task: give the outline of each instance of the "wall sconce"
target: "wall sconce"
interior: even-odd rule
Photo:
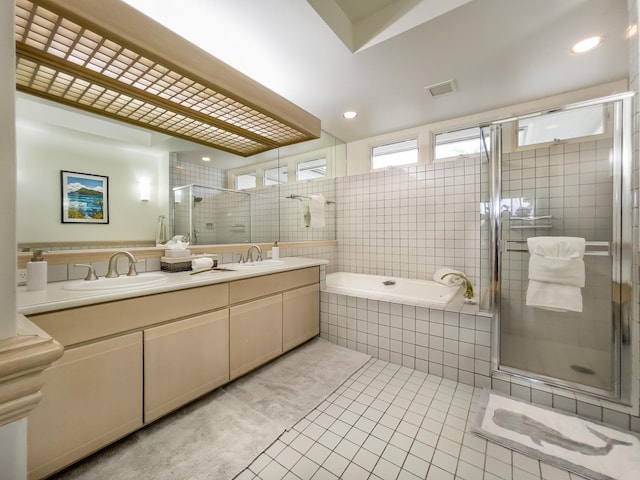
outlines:
[[[150,187],[149,183],[144,182],[140,182],[139,185],[139,195],[140,201],[149,201],[150,197]]]

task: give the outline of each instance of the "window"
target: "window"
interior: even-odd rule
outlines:
[[[298,163],[296,169],[296,180],[306,180],[326,177],[327,173],[327,161],[326,157],[317,159],[304,161]]]
[[[372,155],[371,162],[373,170],[398,165],[414,164],[418,162],[418,143],[417,139],[412,139],[399,142],[376,146],[372,148]]]
[[[288,177],[287,166],[285,166],[266,169],[264,170],[263,183],[264,186],[273,185],[281,183],[287,183]]]
[[[236,189],[239,190],[254,188],[256,187],[256,175],[255,171],[250,173],[242,174],[236,176]]]
[[[517,138],[518,146],[523,146],[547,143],[601,134],[605,133],[606,111],[603,104],[551,113],[519,120],[517,122]]]
[[[485,137],[484,146],[481,138],[479,127],[473,127],[449,132],[439,133],[435,135],[434,146],[434,160],[454,159],[463,156],[469,156],[478,155],[481,151],[488,150],[489,146],[489,136]]]

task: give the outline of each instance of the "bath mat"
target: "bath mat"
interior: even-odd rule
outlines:
[[[259,369],[201,398],[181,409],[134,433],[53,477],[57,480],[84,480],[107,479],[130,480],[230,480],[243,470],[281,435],[322,402],[370,359],[369,355],[341,347],[317,337]]]
[[[485,389],[482,396],[479,410],[472,426],[471,431],[493,442],[556,466],[595,480],[637,480],[640,470],[640,436],[630,432],[601,424],[577,416],[538,406]]]

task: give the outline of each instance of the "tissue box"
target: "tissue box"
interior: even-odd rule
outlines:
[[[193,259],[206,257],[213,259],[213,266],[217,267],[217,254],[203,254],[201,255],[190,255],[186,257],[179,257],[175,258],[166,256],[161,256],[161,270],[168,272],[176,272],[191,271],[191,263]]]
[[[164,257],[172,258],[176,258],[187,257],[191,256],[191,251],[188,249],[165,249],[165,253]]]

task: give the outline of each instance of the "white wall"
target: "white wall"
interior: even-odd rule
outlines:
[[[367,173],[371,171],[370,159],[372,147],[387,143],[391,143],[407,139],[417,138],[419,147],[419,163],[426,164],[431,163],[432,139],[434,134],[467,127],[472,127],[502,119],[567,105],[572,103],[628,91],[628,85],[626,79],[605,84],[574,91],[555,96],[475,114],[464,117],[451,119],[432,124],[425,125],[355,141],[347,144],[347,160],[346,175],[354,175]]]
[[[18,121],[17,126],[17,157],[18,161],[17,184],[18,217],[17,222],[17,242],[114,241],[125,240],[154,241],[158,215],[165,215],[168,219],[168,190],[169,155],[146,147],[126,148],[121,143],[68,129],[46,126],[30,121]],[[109,224],[61,224],[61,203],[60,170],[109,176]],[[139,182],[148,182],[151,187],[151,200],[143,202],[139,198]]]

